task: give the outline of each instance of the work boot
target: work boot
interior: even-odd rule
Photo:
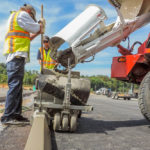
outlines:
[[[11,118],[1,117],[1,123],[4,124],[7,122],[11,121],[12,119]]]
[[[2,120],[1,121],[2,125],[18,125],[23,123],[21,122],[20,122],[12,118],[8,118],[10,119],[6,118]]]
[[[7,118],[1,119],[1,121],[2,125],[25,125],[29,124],[29,120],[26,118],[20,115],[21,116],[17,116],[14,118]]]
[[[29,122],[29,119],[24,117],[20,115],[19,115],[14,118],[16,121],[25,122]]]

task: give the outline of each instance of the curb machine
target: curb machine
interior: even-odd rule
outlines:
[[[67,75],[50,70],[43,70],[43,74],[39,76],[37,81],[36,84],[38,90],[34,102],[34,106],[35,110],[39,110],[39,108],[46,111],[46,112],[49,117],[49,119],[53,120],[53,130],[56,131],[60,131],[58,130],[64,131],[68,131],[72,132],[76,131],[77,125],[77,120],[81,115],[82,111],[92,111],[93,107],[89,105],[86,105],[90,92],[90,82],[88,79],[80,78],[80,76],[79,72],[71,72],[70,61],[69,59],[68,62],[68,73]]]

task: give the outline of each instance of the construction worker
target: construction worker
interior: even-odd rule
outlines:
[[[54,69],[57,64],[57,62],[50,57],[50,51],[51,53],[50,44],[50,40],[48,36],[44,36],[43,41],[43,68],[52,69]],[[37,58],[38,59],[40,64],[41,64],[41,50],[42,52],[41,47],[38,51]]]
[[[8,20],[8,31],[5,37],[4,49],[4,53],[3,53],[6,57],[6,63],[8,79],[8,83],[9,89],[7,93],[6,101],[5,106],[5,111],[2,117],[1,118],[1,123],[4,124],[15,124],[28,122],[28,119],[22,116],[22,89],[24,73],[24,69],[25,63],[29,60],[30,42],[31,41],[37,36],[41,33],[43,33],[44,27],[44,23],[41,22],[40,24],[36,22],[36,12],[34,8],[30,5],[25,5],[21,7],[19,11],[13,11],[10,16]]]

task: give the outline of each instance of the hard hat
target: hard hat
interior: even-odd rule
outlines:
[[[36,12],[33,6],[32,6],[28,4],[24,4],[24,6],[22,8],[31,10],[33,20],[36,22],[37,22],[36,17]]]
[[[43,39],[43,41],[49,41],[50,40],[48,36],[44,36]]]

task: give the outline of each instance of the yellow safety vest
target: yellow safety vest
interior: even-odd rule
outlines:
[[[29,32],[26,31],[18,25],[17,20],[18,14],[19,16],[20,11],[16,12],[13,12],[10,17],[9,22],[9,28],[7,33],[5,37],[4,50],[3,54],[5,55],[7,54],[14,53],[19,51],[20,52],[27,52],[29,57],[30,45],[30,36]]]
[[[51,58],[50,55],[51,50],[49,49],[47,53],[47,56],[46,54],[45,50],[46,51],[43,47],[43,66],[48,69],[54,69],[55,65],[56,65],[56,61]],[[41,52],[41,47],[40,49],[40,54]]]

